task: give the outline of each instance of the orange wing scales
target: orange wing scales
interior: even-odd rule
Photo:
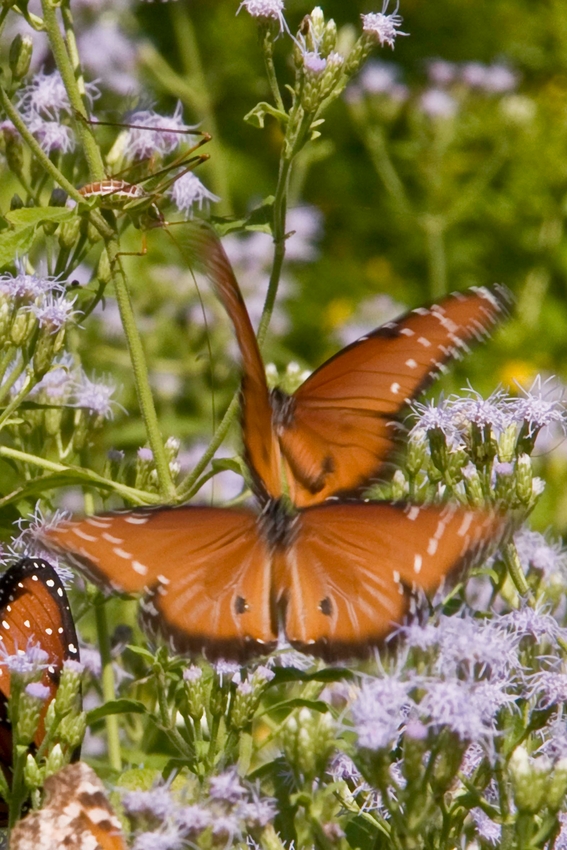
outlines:
[[[108,800],[102,783],[92,769],[82,761],[68,766],[45,780],[46,803],[42,809],[29,814],[15,825],[11,833],[10,850],[53,850],[60,847],[66,850],[128,850],[119,821]]]
[[[270,651],[276,644],[280,622],[288,640],[302,650],[324,657],[365,654],[371,646],[378,644],[407,613],[408,590],[415,586],[429,593],[452,571],[495,547],[506,531],[507,523],[500,515],[468,511],[462,507],[408,506],[386,503],[335,502],[288,515],[280,503],[270,503],[261,516],[247,510],[195,507],[154,509],[96,517],[100,524],[98,537],[90,519],[46,532],[48,544],[76,560],[75,539],[81,540],[79,563],[104,586],[143,594],[142,619],[151,632],[160,632],[177,652],[204,652],[207,656],[242,659]],[[107,538],[120,539],[119,548],[130,553],[132,562],[144,557],[147,573],[143,576],[124,559],[114,554]],[[146,523],[133,525],[127,519],[145,517]],[[92,540],[71,533],[87,531]]]

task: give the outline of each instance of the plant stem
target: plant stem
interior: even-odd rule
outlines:
[[[160,504],[162,500],[158,495],[124,485],[101,476],[94,472],[82,468],[55,462],[6,446],[0,446],[0,456],[25,463],[31,464],[53,473],[67,473],[71,476],[75,476],[82,483],[100,487],[117,493],[137,505]],[[13,494],[8,494],[0,500],[0,508],[9,501]]]
[[[266,72],[271,91],[277,108],[281,111],[285,113],[285,107],[280,92],[277,80],[273,59],[273,42],[270,27],[266,27],[266,31],[263,40],[263,49]]]
[[[504,562],[514,585],[519,594],[523,597],[527,596],[531,597],[530,590],[521,567],[521,565],[515,544],[512,542],[506,544],[503,548],[502,552]]]
[[[171,475],[149,381],[148,369],[138,328],[135,319],[127,283],[120,263],[118,239],[115,237],[107,242],[108,255],[111,269],[114,269],[113,276],[116,297],[132,365],[138,400],[155,462],[161,496],[166,501],[175,500],[176,492]]]
[[[80,116],[87,118],[87,112],[76,77],[77,69],[73,67],[70,57],[57,20],[56,9],[51,0],[41,0],[45,26],[58,70],[61,75],[71,106]],[[102,180],[105,176],[102,158],[98,147],[88,123],[79,119],[74,119],[75,127],[83,149],[88,166],[91,181]],[[82,76],[79,69],[78,75],[81,80]]]
[[[116,695],[111,653],[110,639],[104,599],[100,598],[94,605],[99,648],[101,656],[102,674],[101,678],[103,699],[105,703],[116,701]],[[118,715],[108,715],[105,720],[110,767],[120,773],[122,766],[118,719]]]
[[[426,215],[419,221],[426,236],[429,273],[429,296],[433,300],[443,297],[447,294],[447,271],[444,239],[445,231],[444,222],[440,217],[432,215]]]

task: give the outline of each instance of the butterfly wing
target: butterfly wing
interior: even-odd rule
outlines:
[[[250,511],[190,506],[177,508],[144,509],[97,516],[65,524],[47,532],[46,541],[103,588],[128,593],[145,593],[142,608],[143,620],[151,629],[162,633],[177,652],[205,651],[208,657],[228,657],[245,658],[250,654],[268,651],[276,639],[270,605],[271,559],[268,547],[258,529],[257,516]]]
[[[264,366],[255,333],[237,281],[229,260],[220,242],[207,227],[189,227],[185,233],[191,252],[208,278],[232,322],[241,356],[243,375],[241,389],[241,417],[246,461],[253,477],[256,492],[265,501],[267,497],[278,498],[281,494],[281,460],[279,446],[272,425],[272,410]]]
[[[356,489],[377,473],[395,444],[397,420],[402,409],[429,385],[447,361],[459,357],[474,342],[486,336],[494,324],[506,314],[510,295],[504,287],[496,286],[491,289],[473,288],[464,293],[456,293],[428,308],[419,308],[363,337],[339,352],[311,375],[290,399],[286,400],[283,415],[275,414],[276,429],[282,450],[292,501],[300,507],[322,502],[331,495]]]
[[[407,591],[415,585],[427,592],[434,591],[449,573],[484,555],[501,540],[507,526],[503,517],[449,506],[407,506],[389,503],[354,503],[344,502],[309,508],[300,513],[293,530],[292,541],[275,555],[275,583],[280,603],[285,609],[285,632],[290,643],[300,650],[328,658],[362,655],[378,643],[402,620],[408,609],[409,599]]]
[[[46,561],[38,558],[24,558],[6,571],[0,578],[0,766],[9,777],[12,755],[12,735],[7,713],[7,702],[10,692],[10,675],[6,666],[1,663],[2,657],[25,651],[29,645],[38,645],[47,653],[49,666],[43,672],[42,683],[50,689],[51,695],[46,701],[34,743],[38,747],[44,738],[43,716],[49,704],[56,694],[61,669],[66,659],[79,659],[78,641],[66,593],[57,573]]]
[[[127,850],[120,823],[107,798],[103,785],[93,770],[83,762],[67,766],[57,773],[47,778],[45,782],[46,803],[42,809],[31,813],[16,824],[11,833],[10,850],[52,850],[59,848],[74,850]]]

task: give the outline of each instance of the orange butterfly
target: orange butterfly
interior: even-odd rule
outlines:
[[[12,828],[10,840],[10,850],[55,850],[60,847],[69,850],[128,850],[120,823],[106,796],[103,784],[92,769],[82,761],[65,767],[57,773],[47,778],[45,782],[46,803],[42,809],[29,814]]]
[[[503,312],[504,292],[481,290],[447,299],[440,307],[416,311],[344,349],[306,381],[294,396],[269,395],[260,354],[239,289],[222,246],[207,235],[201,239],[206,268],[234,323],[243,361],[243,436],[262,511],[200,507],[141,509],[85,518],[48,531],[46,540],[104,588],[127,593],[143,593],[142,616],[147,627],[164,635],[176,651],[205,651],[208,657],[244,658],[273,649],[281,634],[298,649],[327,658],[364,654],[383,639],[408,611],[408,591],[415,586],[431,592],[449,572],[485,554],[506,533],[507,523],[502,517],[457,507],[338,501],[327,496],[359,485],[385,458],[394,443],[388,423],[446,361],[475,338],[480,338]],[[282,466],[298,510],[291,511],[282,495]]]

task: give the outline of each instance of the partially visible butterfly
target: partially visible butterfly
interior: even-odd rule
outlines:
[[[41,681],[51,692],[45,703],[41,721],[33,743],[39,747],[44,737],[43,715],[56,694],[61,669],[66,659],[79,659],[78,641],[66,593],[57,573],[46,561],[38,558],[23,558],[0,576],[0,767],[11,782],[12,746],[12,730],[7,714],[7,702],[10,692],[10,673],[3,659],[25,652],[30,646],[38,646],[47,653],[48,659]]]
[[[379,473],[396,442],[398,420],[403,409],[427,387],[450,360],[469,350],[469,345],[485,338],[492,327],[507,314],[512,295],[502,286],[472,288],[465,292],[456,293],[429,307],[418,308],[356,340],[323,364],[291,396],[278,389],[269,391],[257,340],[233,270],[220,242],[205,228],[186,228],[188,246],[211,281],[234,326],[242,361],[242,428],[246,459],[254,477],[255,490],[262,499],[280,497],[283,472],[291,501],[298,508],[320,503],[330,496],[351,493]]]
[[[66,766],[56,774],[48,777],[45,782],[46,801],[43,808],[29,814],[15,825],[10,835],[10,850],[55,850],[60,847],[69,850],[126,850],[127,846],[122,831],[120,823],[107,798],[103,784],[93,770],[82,761]]]

